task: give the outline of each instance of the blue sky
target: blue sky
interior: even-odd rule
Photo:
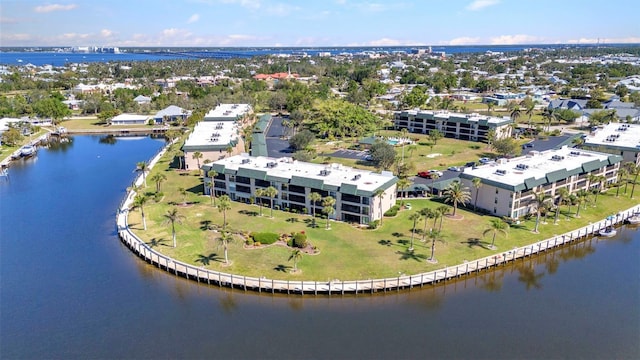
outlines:
[[[640,43],[640,0],[401,0],[182,0],[1,0],[0,5],[0,46],[268,46],[363,46],[513,44],[593,43]]]

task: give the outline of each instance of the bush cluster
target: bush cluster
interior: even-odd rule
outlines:
[[[379,220],[375,220],[370,222],[369,221],[368,228],[373,230],[374,229],[378,228],[380,224],[380,222]]]
[[[305,248],[307,245],[307,235],[304,233],[300,232],[293,234],[293,246],[299,248]]]
[[[251,236],[254,242],[263,244],[267,245],[275,243],[278,240],[279,236],[278,234],[269,232],[255,232],[251,234]]]
[[[397,215],[397,211],[398,212],[400,208],[398,205],[394,205],[388,210],[384,213],[384,216],[388,217],[392,217]]]

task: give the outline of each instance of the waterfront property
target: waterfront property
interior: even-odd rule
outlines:
[[[332,219],[360,224],[367,224],[372,221],[381,219],[384,213],[395,204],[397,178],[390,172],[377,173],[365,170],[356,169],[337,164],[324,165],[302,162],[287,158],[251,157],[247,153],[223,159],[203,166],[206,175],[210,169],[218,173],[213,179],[205,177],[206,184],[213,181],[216,195],[228,194],[235,201],[249,202],[253,199],[258,202],[270,204],[271,199],[267,197],[256,197],[256,190],[274,187],[278,192],[274,200],[274,205],[281,209],[291,209],[301,213],[323,213],[322,201],[313,202],[310,198],[310,193],[317,193],[323,197],[331,196],[335,199],[334,212],[327,215]],[[207,193],[210,187],[205,186]]]
[[[622,156],[574,149],[565,146],[560,149],[549,150],[541,152],[531,151],[525,156],[509,159],[501,159],[496,163],[465,170],[460,176],[462,183],[470,189],[472,202],[477,198],[477,207],[497,216],[507,216],[515,219],[530,213],[536,210],[535,193],[543,192],[555,200],[559,199],[559,190],[565,188],[572,194],[581,189],[588,189],[615,182],[622,158]],[[589,180],[590,175],[604,176],[602,181],[594,182]],[[483,184],[478,188],[472,185],[475,178],[479,178]]]
[[[177,121],[181,123],[185,121],[193,112],[174,105],[171,105],[157,112],[154,117],[154,122],[157,124],[168,123],[172,122]]]
[[[237,122],[222,122],[202,121],[197,123],[192,132],[186,140],[183,146],[185,169],[198,169],[198,164],[202,164],[205,160],[215,161],[231,155],[240,153],[243,149],[243,142],[240,136]],[[199,151],[202,155],[202,159],[194,159],[193,154]]]
[[[145,115],[127,114],[121,114],[114,117],[110,120],[111,125],[144,125],[148,123],[149,117]]]
[[[598,129],[585,138],[582,148],[602,152],[619,155],[623,158],[623,162],[631,162],[640,166],[640,124],[611,123]]]
[[[469,114],[455,113],[444,110],[432,111],[425,111],[407,110],[409,111],[396,112],[394,116],[394,125],[395,129],[401,129],[405,128],[414,133],[422,133],[427,134],[433,130],[437,130],[442,133],[445,137],[449,137],[464,140],[488,142],[488,135],[490,130],[494,131],[496,139],[505,138],[511,136],[511,125],[514,122],[509,118],[502,118],[487,116],[476,114]]]

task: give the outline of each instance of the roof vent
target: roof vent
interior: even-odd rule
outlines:
[[[570,155],[576,156],[579,156],[581,153],[578,151],[572,151],[571,150]]]
[[[551,158],[551,160],[556,161],[561,161],[565,159],[565,156],[557,155],[553,155]]]
[[[247,158],[246,159],[242,159],[241,163],[243,164],[247,164],[251,162],[251,160]]]
[[[274,168],[278,165],[277,164],[276,162],[270,162],[266,164],[266,167],[269,168]]]
[[[499,175],[503,176],[506,175],[507,171],[502,169],[498,169],[494,172],[498,175]]]
[[[320,176],[328,176],[331,172],[332,171],[326,170],[321,170],[320,172]]]
[[[353,178],[352,180],[355,181],[360,179],[361,178],[361,174],[356,174]]]
[[[516,167],[516,169],[521,170],[525,170],[529,169],[529,165],[523,164],[517,164]]]

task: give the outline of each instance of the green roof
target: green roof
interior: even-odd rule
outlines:
[[[608,165],[609,160],[596,160],[598,159],[583,163],[582,167],[583,171],[583,172],[587,173],[600,168]]]
[[[357,195],[357,185],[351,184],[346,184],[342,183],[340,187],[340,192],[346,194],[353,195]]]
[[[252,169],[248,168],[240,167],[237,172],[236,176],[242,176],[261,180],[265,180],[267,175],[266,171],[257,169]]]
[[[294,175],[294,176],[291,177],[291,181],[290,184],[300,186],[314,188],[319,189],[323,189],[324,182],[323,180],[310,178],[300,177]]]
[[[270,114],[264,114],[266,115],[262,115],[256,123],[253,130],[254,133],[264,133],[272,117]]]
[[[268,156],[268,153],[266,143],[265,135],[262,133],[254,133],[252,139],[251,146],[251,150],[250,152],[252,156]]]

